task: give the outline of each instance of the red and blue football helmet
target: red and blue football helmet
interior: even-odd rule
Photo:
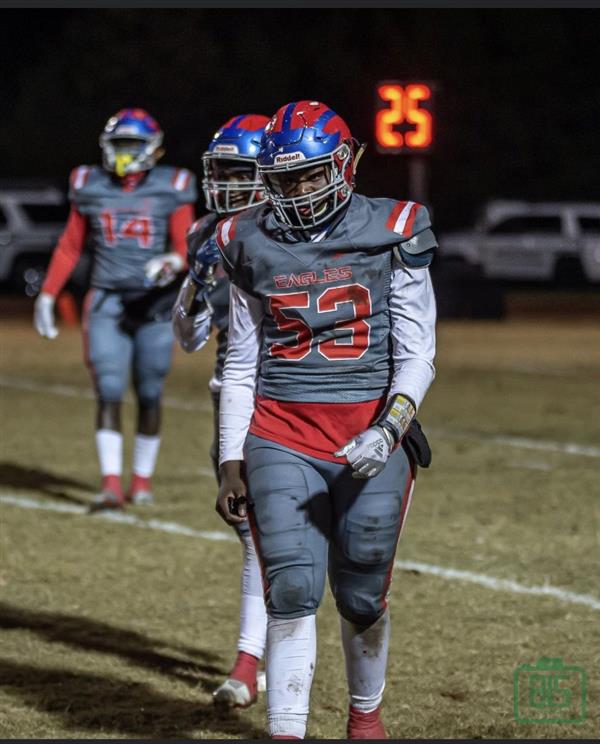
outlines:
[[[323,225],[350,200],[354,184],[355,167],[358,160],[356,153],[356,143],[345,121],[326,105],[316,101],[302,101],[285,104],[277,111],[265,129],[257,159],[259,171],[263,179],[268,196],[280,221],[296,229],[307,229]],[[303,196],[285,197],[278,183],[278,176],[283,173],[313,168],[320,165],[326,166],[328,184],[324,187]]]
[[[202,185],[207,209],[218,214],[231,214],[262,203],[267,200],[264,187],[256,165],[256,157],[258,153],[263,132],[269,117],[253,114],[232,116],[215,134],[202,158],[204,175]]]
[[[163,132],[154,118],[143,109],[139,108],[126,108],[120,110],[108,120],[100,137],[99,143],[103,153],[103,167],[121,177],[130,174],[149,170],[154,167],[164,152],[161,147],[163,139]]]

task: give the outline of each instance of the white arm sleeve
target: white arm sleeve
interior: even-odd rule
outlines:
[[[434,293],[428,269],[405,269],[395,263],[392,275],[390,301],[394,372],[389,395],[400,393],[410,398],[418,409],[435,375],[433,361],[435,354],[435,333],[436,309]]]
[[[219,464],[232,460],[243,460],[243,447],[250,423],[254,407],[255,387],[262,340],[262,329],[263,309],[262,302],[232,284],[230,284],[230,296],[228,346],[223,375],[223,379],[220,397],[220,453]]]

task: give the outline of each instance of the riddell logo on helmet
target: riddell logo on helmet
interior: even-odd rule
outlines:
[[[239,151],[236,145],[230,145],[220,144],[215,146],[214,152],[218,152],[232,154],[238,154]]]
[[[274,159],[274,163],[277,164],[293,162],[306,159],[303,153],[299,151],[289,153],[276,155]]]

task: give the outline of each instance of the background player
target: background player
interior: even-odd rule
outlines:
[[[186,169],[156,165],[162,154],[163,133],[155,120],[143,109],[128,107],[109,119],[100,137],[104,166],[80,166],[71,173],[69,193],[71,208],[66,227],[55,250],[42,289],[35,303],[34,325],[41,335],[52,340],[58,335],[54,317],[55,300],[79,260],[89,236],[94,251],[90,290],[84,302],[83,325],[85,359],[91,373],[97,395],[96,442],[102,478],[101,490],[94,502],[94,508],[120,508],[126,499],[134,503],[152,502],[151,480],[160,446],[161,398],[164,379],[170,368],[173,346],[170,312],[177,290],[174,279],[185,266],[186,247],[185,236],[194,219],[195,177]],[[131,486],[125,498],[121,484],[123,439],[121,431],[121,402],[132,373],[138,408]]]
[[[268,117],[252,114],[233,117],[217,131],[203,156],[203,192],[209,214],[195,222],[188,235],[188,254],[190,271],[183,283],[173,313],[173,327],[179,343],[188,353],[200,349],[207,342],[212,326],[217,329],[217,354],[214,374],[209,384],[214,406],[214,440],[210,451],[218,481],[219,438],[218,434],[219,402],[223,367],[227,345],[229,302],[229,281],[219,262],[220,255],[212,235],[219,219],[225,215],[233,215],[251,206],[263,203],[266,197],[256,164],[261,135],[268,121]],[[228,679],[214,691],[214,703],[230,707],[248,707],[257,697],[257,665],[264,652],[266,629],[266,617],[259,565],[248,525],[244,522],[235,526],[243,546],[243,564],[241,588],[240,627],[237,658]]]
[[[428,453],[413,418],[433,378],[435,303],[427,269],[436,243],[425,207],[412,202],[367,198],[353,192],[356,163],[355,141],[343,120],[321,102],[303,101],[281,107],[266,128],[257,160],[271,203],[218,223],[215,235],[232,282],[229,339],[221,396],[221,487],[216,507],[229,523],[240,523],[248,513],[265,579],[268,620],[267,645],[267,702],[270,734],[275,738],[303,738],[316,657],[315,614],[324,590],[326,566],[340,618],[350,700],[348,738],[385,738],[380,713],[391,630],[386,598],[396,545],[410,502],[417,460],[406,451]]]

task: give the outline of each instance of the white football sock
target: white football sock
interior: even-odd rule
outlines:
[[[304,738],[309,710],[309,700],[316,659],[316,621],[315,614],[303,617],[291,619],[279,619],[268,616],[267,643],[267,705],[270,736],[286,734]]]
[[[253,542],[251,534],[247,533],[241,537],[243,546],[243,566],[241,582],[240,627],[240,634],[237,648],[258,658],[262,658],[266,642],[267,616],[264,600],[260,566]]]
[[[133,473],[144,478],[150,478],[154,472],[155,467],[160,445],[161,437],[154,435],[152,436],[136,433],[134,442],[133,463]]]
[[[101,474],[103,477],[109,475],[116,475],[120,476],[122,473],[122,463],[123,437],[121,433],[113,430],[105,429],[96,430],[95,439]]]
[[[366,713],[374,710],[381,704],[385,683],[385,677],[389,647],[391,622],[388,608],[383,615],[372,625],[365,629],[355,625],[340,616],[342,643],[345,657],[350,703],[356,709]]]

